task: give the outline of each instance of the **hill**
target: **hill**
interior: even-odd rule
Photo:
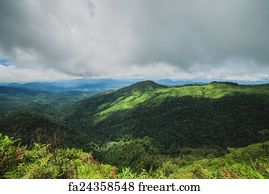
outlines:
[[[43,90],[31,89],[20,86],[13,87],[9,86],[0,86],[0,115],[9,112],[21,110],[30,110],[44,114],[43,113],[51,115],[58,115],[62,113],[62,108],[77,101],[90,96],[97,93],[93,91],[53,91],[47,90],[44,87]]]
[[[261,132],[269,129],[269,89],[269,85],[240,85],[222,82],[214,82],[203,85],[191,85],[170,87],[157,84],[151,81],[144,81],[118,90],[90,97],[75,103],[65,110],[63,118],[72,128],[75,128],[86,137],[82,143],[94,141],[101,144],[112,141],[123,139],[127,137],[140,138],[147,136],[155,140],[162,146],[165,153],[175,154],[185,147],[218,146],[223,148],[244,146],[261,141],[265,138]]]
[[[0,86],[0,94],[18,95],[19,94],[32,95],[36,95],[40,92],[31,89],[20,87],[21,88],[17,87],[14,87]]]
[[[16,83],[0,83],[0,85],[10,87],[24,88],[33,90],[46,91],[102,91],[114,89],[118,89],[122,87],[127,86],[131,84],[137,82],[134,80],[126,80],[104,79],[76,79],[74,80],[66,80],[50,82],[38,82]]]
[[[8,113],[0,117],[0,125],[1,133],[21,140],[22,145],[28,145],[32,146],[36,143],[49,144],[53,147],[62,147],[67,144],[72,145],[76,138],[70,139],[72,133],[69,128],[65,126],[56,120],[52,118],[42,114],[31,111],[16,111]]]

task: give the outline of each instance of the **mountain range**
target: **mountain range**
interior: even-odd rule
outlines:
[[[17,82],[11,83],[0,83],[0,86],[23,88],[45,91],[71,91],[69,90],[76,91],[101,91],[108,90],[117,89],[128,86],[137,82],[146,81],[142,79],[76,79],[72,80],[50,81],[37,82],[15,83]],[[203,84],[211,82],[206,80],[201,81],[183,80],[160,79],[158,80],[154,80],[156,83],[169,86],[187,85],[192,84]],[[262,84],[268,83],[268,80],[260,81],[247,81],[231,80],[233,82],[245,85],[249,85]]]

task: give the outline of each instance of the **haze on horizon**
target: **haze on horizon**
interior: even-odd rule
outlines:
[[[216,0],[87,0],[0,0],[0,82],[48,80],[59,80],[81,78],[119,78],[176,79],[199,80],[243,80],[248,81],[269,80],[269,0],[228,0],[224,1]]]

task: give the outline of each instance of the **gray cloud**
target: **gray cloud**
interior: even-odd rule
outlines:
[[[7,58],[19,68],[51,69],[66,74],[87,76],[130,77],[165,77],[190,79],[194,78],[205,79],[233,78],[256,79],[267,78],[269,71],[269,41],[267,37],[269,33],[269,0],[229,0],[223,1],[215,0],[91,0],[8,0],[0,0],[0,58]]]
[[[269,2],[262,0],[253,1],[249,0],[228,0],[224,1],[202,0],[181,1],[173,0],[166,1],[146,1],[144,11],[136,17],[136,24],[138,36],[140,38],[138,50],[138,59],[143,63],[161,61],[177,65],[191,65],[195,63],[216,64],[231,58],[239,58],[243,60],[255,60],[257,63],[268,64],[269,60],[269,39],[267,38],[269,31]]]

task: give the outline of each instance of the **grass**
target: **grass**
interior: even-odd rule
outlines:
[[[217,158],[213,159],[206,159],[197,161],[192,164],[178,169],[169,175],[169,178],[234,178],[259,178],[257,179],[265,178],[269,178],[269,142],[264,143],[254,144],[249,146],[245,148],[239,148],[232,151],[228,154],[222,157]]]
[[[100,111],[95,116],[95,122],[98,123],[106,118],[114,112],[121,110],[126,110],[134,108],[137,106],[141,105],[146,102],[150,101],[153,105],[157,105],[163,102],[168,97],[181,97],[186,96],[199,97],[213,99],[218,99],[228,95],[232,95],[236,93],[245,94],[262,94],[269,95],[269,85],[254,85],[256,86],[248,85],[232,85],[221,83],[209,83],[211,84],[203,85],[180,86],[174,87],[161,87],[144,91],[143,92],[134,90],[134,91],[130,93],[126,93],[121,96],[116,100],[106,104],[105,106],[103,105],[98,108]]]

